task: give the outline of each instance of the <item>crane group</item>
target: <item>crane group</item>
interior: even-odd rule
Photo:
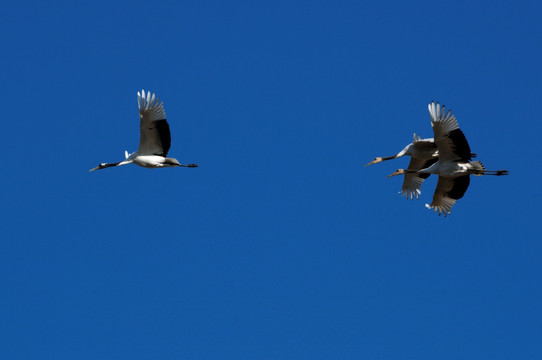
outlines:
[[[457,200],[463,197],[470,183],[470,175],[480,176],[485,175],[493,175],[497,176],[508,175],[508,170],[486,170],[480,161],[471,161],[476,155],[472,153],[465,136],[460,129],[454,114],[449,109],[446,113],[445,107],[433,101],[428,105],[434,137],[430,139],[421,139],[414,134],[414,141],[396,155],[387,157],[377,157],[365,166],[404,156],[411,156],[411,160],[407,169],[399,169],[387,177],[404,174],[405,176],[401,193],[409,199],[417,198],[421,192],[421,187],[425,179],[432,174],[438,175],[438,180],[431,204],[425,206],[445,216],[451,213],[452,208]]]
[[[460,129],[454,114],[443,106],[433,101],[428,106],[434,138],[421,139],[419,135],[414,134],[413,142],[408,145],[395,155],[386,157],[377,157],[366,166],[409,155],[411,158],[407,169],[400,169],[387,176],[405,175],[401,191],[402,195],[410,199],[417,199],[421,193],[422,184],[432,174],[438,175],[438,180],[431,204],[425,206],[440,214],[447,216],[458,199],[463,197],[470,183],[470,175],[493,175],[497,176],[508,175],[508,170],[486,170],[480,161],[470,161],[477,155],[472,152],[464,134]],[[93,171],[132,163],[147,168],[178,167],[199,167],[195,164],[182,164],[176,159],[167,156],[171,143],[171,136],[162,102],[154,93],[142,91],[137,93],[140,119],[140,141],[138,150],[131,154],[125,151],[125,160],[114,163],[102,163],[89,171]]]

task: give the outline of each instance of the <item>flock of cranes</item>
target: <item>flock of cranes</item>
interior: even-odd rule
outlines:
[[[463,197],[469,185],[471,175],[508,175],[508,170],[486,170],[480,161],[470,161],[476,155],[471,152],[469,145],[453,114],[438,103],[432,102],[428,106],[435,138],[421,139],[415,133],[413,141],[397,154],[389,157],[377,157],[366,166],[384,161],[407,156],[411,157],[408,169],[399,169],[388,177],[399,175],[405,175],[401,191],[402,195],[411,199],[418,198],[421,193],[421,187],[424,181],[432,174],[438,175],[438,180],[431,204],[425,206],[445,216],[451,213],[451,209],[457,200]],[[199,167],[195,164],[181,164],[177,159],[167,157],[171,142],[170,130],[162,103],[159,98],[149,92],[142,90],[138,94],[138,101],[140,120],[140,141],[138,150],[131,154],[125,151],[125,160],[114,163],[102,163],[89,171],[93,171],[133,163],[144,168],[178,167]]]
[[[407,169],[399,169],[387,177],[405,174],[401,193],[409,199],[418,198],[423,181],[432,174],[438,175],[438,180],[431,205],[426,203],[426,207],[446,216],[451,213],[452,208],[457,200],[463,197],[470,183],[470,175],[480,176],[485,175],[493,175],[497,176],[508,175],[508,170],[486,170],[480,161],[470,161],[476,155],[471,152],[470,147],[463,133],[459,128],[455,115],[450,110],[446,112],[444,106],[441,107],[439,103],[431,102],[428,107],[434,134],[434,138],[428,139],[421,139],[414,134],[414,141],[396,155],[388,157],[377,157],[365,166],[404,156],[411,156],[411,160]]]

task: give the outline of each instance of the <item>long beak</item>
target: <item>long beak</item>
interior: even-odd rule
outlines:
[[[400,169],[395,172],[387,176],[387,178],[398,175],[401,175],[405,173],[403,169]]]
[[[184,164],[180,164],[179,166],[184,167],[192,167],[190,168],[198,167],[198,165],[196,164],[191,163],[193,164],[186,164],[188,165]]]
[[[96,167],[92,169],[89,170],[89,172],[92,172],[101,168],[100,167],[99,165],[98,167]]]
[[[383,158],[379,157],[376,158],[370,162],[365,165],[365,167],[366,167],[373,164],[382,162],[383,160]]]

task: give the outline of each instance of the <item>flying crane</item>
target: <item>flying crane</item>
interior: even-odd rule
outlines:
[[[408,167],[408,170],[420,170],[428,167],[435,163],[438,159],[438,152],[437,147],[432,138],[424,139],[420,139],[420,136],[414,133],[413,138],[413,142],[404,147],[400,152],[395,155],[384,157],[378,157],[364,166],[367,166],[385,161],[407,156],[411,157]],[[418,197],[421,193],[421,187],[426,178],[430,177],[430,174],[422,174],[414,172],[410,173],[405,173],[404,180],[401,191],[401,194],[407,198],[413,199]]]
[[[138,150],[131,154],[125,151],[125,160],[114,163],[102,163],[90,170],[90,172],[110,167],[124,165],[132,163],[145,168],[178,167],[199,167],[195,164],[181,164],[176,158],[168,158],[167,154],[170,148],[171,142],[171,138],[169,126],[167,122],[163,104],[160,100],[154,93],[151,95],[150,91],[146,93],[143,89],[138,95],[138,101],[140,120],[140,141]]]

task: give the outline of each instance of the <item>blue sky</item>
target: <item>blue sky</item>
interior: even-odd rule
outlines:
[[[97,1],[9,2],[0,6],[3,125],[2,198],[0,256],[1,359],[533,359],[542,357],[540,204],[541,200],[539,159],[533,150],[540,144],[541,48],[540,2],[533,1],[505,2],[227,1]],[[437,179],[426,181],[419,201],[400,198],[401,179],[384,177],[409,162],[404,158],[364,168],[376,156],[393,155],[411,141],[413,132],[432,137],[427,105],[433,99],[453,110],[473,150],[488,169],[509,169],[511,176],[472,178],[470,188],[445,219],[423,207],[431,198]],[[133,165],[88,173],[97,163],[118,161],[137,149],[139,137],[136,93],[143,88],[157,93],[163,100],[172,133],[171,156],[201,167],[148,170]]]

